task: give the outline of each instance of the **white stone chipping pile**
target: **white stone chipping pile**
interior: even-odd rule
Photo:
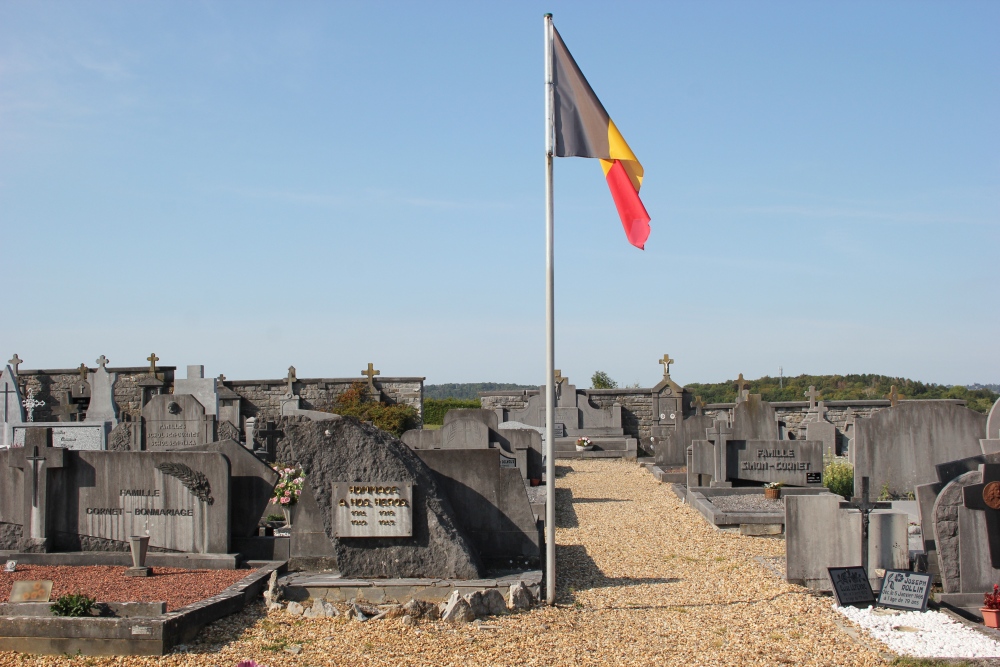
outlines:
[[[981,658],[1000,657],[1000,643],[983,634],[967,627],[943,613],[931,610],[924,612],[897,612],[879,609],[835,606],[835,609],[899,655],[921,658]]]

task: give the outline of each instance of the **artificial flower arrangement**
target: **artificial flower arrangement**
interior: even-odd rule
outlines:
[[[985,625],[992,628],[996,628],[1000,627],[1000,585],[994,584],[993,592],[985,594],[983,606],[981,610],[983,615]]]
[[[304,486],[305,474],[301,467],[288,467],[280,464],[272,467],[279,475],[279,479],[274,488],[273,497],[274,501],[283,506],[291,506],[296,504]]]
[[[593,447],[593,443],[589,438],[584,436],[579,438],[576,442],[576,449],[581,450],[589,449]]]
[[[780,489],[785,485],[781,482],[771,482],[765,484],[764,487],[766,489]]]

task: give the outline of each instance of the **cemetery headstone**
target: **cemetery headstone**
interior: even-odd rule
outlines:
[[[887,569],[885,575],[878,601],[880,606],[908,611],[926,611],[933,575],[905,570]]]
[[[413,483],[377,481],[362,482],[335,482],[332,500],[335,514],[334,533],[337,538],[356,537],[363,538],[382,537],[387,538],[412,536],[413,520]]]
[[[752,440],[741,442],[733,442],[729,444],[727,476],[731,481],[736,479],[769,483],[776,482],[793,486],[822,486],[823,460],[823,443],[810,441],[767,441]]]
[[[184,394],[193,395],[204,408],[206,415],[219,416],[219,402],[217,378],[204,378],[204,365],[187,365],[187,379],[175,379],[173,392],[175,396]]]
[[[864,568],[857,566],[855,567],[833,567],[827,568],[836,598],[839,606],[867,606],[875,604],[875,596]]]
[[[142,409],[143,428],[145,436],[145,450],[150,451],[168,451],[205,444],[214,440],[214,417],[206,416],[204,407],[193,395],[156,395]]]
[[[746,400],[736,405],[733,411],[732,440],[779,440],[777,421],[775,410],[768,402],[762,400],[759,394],[748,395]]]
[[[117,378],[117,373],[110,373],[105,369],[109,360],[103,355],[97,360],[98,368],[90,376],[88,381],[91,388],[91,397],[84,422],[93,422],[111,425],[107,428],[108,432],[118,423],[117,410],[113,395],[114,385]]]
[[[53,585],[53,581],[49,580],[22,580],[12,582],[12,586],[9,601],[13,603],[45,602],[49,602]]]

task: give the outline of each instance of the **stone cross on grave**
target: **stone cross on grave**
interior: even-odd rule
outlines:
[[[46,551],[49,545],[47,510],[47,501],[49,486],[49,471],[64,468],[66,464],[66,449],[51,447],[51,428],[27,428],[25,434],[25,447],[15,449],[9,466],[21,469],[24,473],[23,526],[23,539],[22,548]]]
[[[265,458],[270,461],[274,461],[276,456],[276,437],[284,432],[276,428],[275,422],[271,421],[266,421],[265,428],[255,431],[254,438],[254,442],[261,442],[264,446]]]
[[[702,415],[702,410],[706,404],[703,400],[700,395],[696,395],[694,401],[691,403],[695,410],[695,415]]]
[[[45,406],[45,402],[34,398],[34,391],[32,391],[27,398],[22,401],[22,404],[27,411],[27,422],[33,422],[33,414],[35,408]]]
[[[816,407],[817,421],[824,421],[828,409],[823,401],[818,401]]]
[[[287,391],[286,396],[290,397],[294,396],[294,389],[293,385],[297,380],[296,374],[296,370],[294,366],[290,366],[285,380],[287,384]]]
[[[714,443],[714,467],[711,487],[732,487],[731,483],[727,483],[727,465],[728,443],[732,437],[733,431],[729,426],[719,421],[715,421],[712,427],[706,430],[707,439]]]
[[[220,374],[218,377],[218,382],[220,385],[223,384],[226,379],[225,375],[224,374]]]
[[[856,509],[860,511],[862,522],[861,553],[861,565],[867,574],[869,545],[868,541],[869,531],[870,513],[876,509],[891,509],[891,503],[885,502],[874,502],[869,500],[870,486],[870,481],[868,477],[861,477],[861,495],[853,497],[850,502],[840,502],[839,509]]]
[[[744,379],[742,372],[741,371],[735,383],[737,390],[737,398],[736,402],[739,403],[745,401],[749,393],[750,383]]]
[[[81,363],[81,364],[78,368],[80,374],[81,382],[86,382],[89,370],[85,363]]]
[[[59,405],[51,410],[52,414],[55,415],[60,422],[67,422],[74,421],[73,417],[79,414],[81,408],[76,404],[72,403],[69,391],[63,391],[60,395]]]
[[[150,362],[150,369],[149,373],[152,378],[157,378],[156,367],[156,362],[161,359],[155,355],[155,351],[151,355],[145,359]]]
[[[983,482],[979,484],[966,486],[963,490],[964,496],[964,506],[969,509],[985,511],[990,555],[993,568],[1000,569],[1000,464],[981,464]]]
[[[8,362],[13,368],[14,375],[17,376],[19,373],[19,365],[24,362],[19,358],[17,354],[15,353],[12,358]]]
[[[105,355],[101,355],[96,361],[96,362],[101,369],[104,369],[109,362]],[[150,367],[155,371],[155,365]],[[155,356],[154,354],[150,356]]]
[[[815,387],[811,384],[808,391],[804,392],[804,395],[809,398],[809,411],[815,411],[817,402],[815,401],[820,394],[821,393],[816,391]]]
[[[669,354],[665,354],[659,361],[660,364],[664,366],[664,377],[669,377],[669,368],[672,363],[675,363],[675,360],[670,358]]]
[[[890,407],[896,407],[899,401],[900,396],[895,385],[892,385],[890,392],[887,396],[890,402]]]
[[[368,378],[368,382],[370,389],[374,392],[376,389],[373,380],[375,376],[380,375],[380,371],[373,368],[373,363],[368,362],[368,368],[360,373]]]

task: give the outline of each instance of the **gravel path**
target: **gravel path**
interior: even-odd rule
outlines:
[[[397,619],[360,623],[343,618],[301,619],[280,611],[265,614],[260,604],[208,627],[193,644],[164,658],[25,658],[12,653],[0,653],[0,665],[70,664],[103,665],[235,665],[239,660],[252,658],[265,665],[349,665],[353,667],[419,665],[591,665],[722,666],[763,665],[854,666],[887,665],[872,639],[861,645],[841,629],[850,624],[831,607],[830,598],[817,597],[779,580],[759,561],[783,555],[783,542],[717,531],[636,464],[610,460],[580,460],[561,466],[557,489],[557,541],[560,572],[558,605],[463,626],[423,622],[413,629]]]
[[[252,570],[189,570],[177,568],[153,568],[153,576],[147,578],[125,577],[123,573],[128,568],[121,566],[89,566],[85,567],[25,565],[19,564],[13,573],[0,572],[0,601],[8,602],[13,581],[24,580],[53,580],[51,599],[72,593],[84,593],[100,602],[151,602],[166,601],[168,612],[216,594],[249,574]]]

